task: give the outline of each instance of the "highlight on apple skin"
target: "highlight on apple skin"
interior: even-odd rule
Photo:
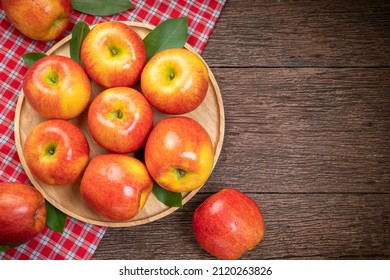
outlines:
[[[110,152],[123,153],[130,153],[140,149],[144,145],[153,125],[154,115],[152,108],[143,95],[138,91],[132,88],[124,87],[115,87],[102,91],[92,102],[88,111],[88,125],[89,131],[94,140],[101,146]]]
[[[72,119],[80,115],[86,108],[91,98],[92,92],[91,83],[87,75],[82,67],[72,59],[68,57],[57,55],[49,55],[38,60],[29,68],[23,80],[23,92],[26,99],[31,106],[38,114],[47,119],[63,119],[67,120]]]
[[[101,154],[92,159],[85,171],[80,184],[80,193],[83,198],[91,209],[102,216],[112,220],[121,221],[129,220],[135,216],[142,210],[153,188],[153,181],[148,172],[144,164],[136,158],[122,154]]]
[[[142,92],[151,104],[162,113],[175,115],[188,113],[198,108],[205,98],[209,87],[209,79],[208,68],[200,56],[187,49],[181,48],[172,48],[156,53],[146,64],[141,75],[141,84]]]
[[[35,1],[27,0],[2,0],[2,6],[10,22],[24,35],[32,39],[40,41],[50,41],[59,38],[64,32],[70,23],[70,19],[73,9],[71,0],[33,0]]]
[[[95,82],[105,88],[118,87],[125,86],[130,87],[136,84],[140,78],[142,70],[146,62],[146,49],[143,41],[136,31],[122,22],[104,22],[96,25],[92,29],[87,35],[83,42],[80,53],[82,62],[87,73]]]
[[[211,138],[207,132],[198,122],[191,118],[183,116],[175,116],[165,118],[157,123],[152,130],[147,140],[145,147],[145,162],[148,170],[152,177],[161,187],[173,192],[182,192],[191,191],[200,187],[206,182],[211,174],[214,163],[214,152]]]
[[[26,163],[32,173],[36,178],[49,185],[65,185],[75,183],[81,176],[88,163],[90,150],[89,144],[80,128],[69,121],[54,119],[52,120],[47,120],[35,126],[26,139],[23,147],[23,151]]]
[[[264,221],[262,213],[255,201],[245,194],[238,190],[233,188],[225,188],[208,197],[195,211],[193,215],[193,230],[195,238],[202,248],[210,254],[220,259],[238,259],[246,252],[253,249],[259,243],[264,239]]]
[[[31,186],[25,184],[14,182],[0,182],[0,246],[7,246],[18,245],[26,242],[38,235],[44,228],[46,220],[46,211],[44,198],[38,190]]]

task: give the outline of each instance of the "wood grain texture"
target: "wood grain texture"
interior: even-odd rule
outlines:
[[[248,1],[228,0],[203,53],[204,57],[210,66],[227,67],[225,66],[257,67],[350,67],[363,66],[367,67],[390,66],[390,40],[389,36],[390,24],[389,14],[390,8],[390,1],[377,0],[373,1],[357,0],[340,1],[336,0],[324,1],[278,1],[270,0],[260,1],[254,0]]]
[[[26,139],[31,132],[38,124],[46,120],[36,112],[25,98],[22,90],[19,95],[15,116],[15,140],[18,153],[20,159],[23,167],[31,182],[43,195],[50,203],[63,212],[72,217],[91,224],[114,227],[127,227],[147,223],[161,218],[175,211],[178,208],[172,207],[168,207],[159,201],[153,193],[151,193],[142,210],[138,212],[136,216],[129,220],[123,221],[113,221],[98,214],[90,208],[80,194],[80,180],[72,184],[63,185],[59,187],[46,184],[34,176],[26,162],[23,151],[23,147]],[[221,151],[224,135],[224,110],[222,102],[220,90],[213,74],[208,67],[209,75],[209,85],[207,93],[201,104],[194,110],[185,114],[195,120],[203,126],[208,133],[214,149],[214,166],[217,161]],[[87,109],[83,113],[70,121],[78,126],[84,134],[89,144],[90,150],[90,158],[102,153],[107,153],[109,152],[97,144],[89,132],[87,118]],[[58,55],[69,56],[71,35],[69,35],[49,49],[46,55]],[[135,30],[143,39],[154,27],[140,23],[128,22],[124,22]],[[98,94],[105,89],[92,82],[92,96],[90,104]],[[165,118],[171,117],[154,109],[154,124]],[[183,193],[183,204],[192,198],[201,188],[189,192]],[[191,46],[185,43],[185,48],[195,53]]]
[[[225,111],[225,136],[220,158],[207,184],[184,208],[161,220],[134,228],[108,229],[95,254],[94,259],[214,259],[199,247],[193,236],[191,222],[193,212],[202,201],[223,187],[235,187],[245,192],[259,204],[264,214],[266,230],[263,242],[241,259],[390,259],[390,18],[390,1],[372,1],[286,1],[228,0],[202,55],[212,70],[220,87]]]
[[[341,259],[360,258],[365,259],[390,258],[389,232],[390,224],[390,212],[388,206],[390,202],[390,195],[360,194],[353,195],[345,194],[334,195],[320,194],[268,194],[246,193],[258,203],[262,210],[266,226],[264,240],[252,250],[243,255],[241,259]],[[216,259],[209,255],[197,244],[192,231],[191,219],[195,209],[210,193],[198,193],[184,208],[158,221],[149,224],[131,228],[131,230],[110,228],[107,234],[110,238],[104,237],[95,254],[93,259],[115,259],[119,257],[127,259]]]
[[[292,69],[247,69],[225,68],[214,70],[220,85],[226,114],[225,138],[220,160],[209,182],[214,190],[222,183],[236,186],[246,191],[275,192],[379,192],[390,193],[390,80],[390,69],[355,69],[351,68],[335,69],[302,68]],[[235,83],[225,77],[239,76]]]

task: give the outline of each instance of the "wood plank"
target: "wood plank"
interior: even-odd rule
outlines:
[[[225,6],[202,55],[210,66],[219,67],[235,66],[252,67],[369,67],[390,66],[390,1],[377,0],[373,1],[360,0],[356,1],[266,1],[253,1],[228,0]]]
[[[390,86],[390,69],[257,69],[253,69],[219,68],[213,70],[219,83],[224,104],[226,121],[224,141],[220,159],[207,185],[213,191],[221,185],[238,186],[246,191],[273,192],[385,192],[390,193],[390,101],[388,97]],[[226,77],[238,77],[234,82]]]
[[[235,187],[245,192],[259,203],[263,211],[266,223],[266,233],[264,241],[252,251],[244,255],[242,259],[390,259],[390,98],[390,1],[284,1],[228,0],[202,55],[211,68],[220,86],[224,104],[226,121],[225,137],[221,156],[210,179],[197,195],[181,209],[162,219],[149,224],[130,228],[109,228],[93,257],[97,259],[213,259],[196,244],[192,233],[191,220],[194,210],[207,197],[223,187]]]
[[[268,194],[248,193],[261,207],[265,221],[265,238],[255,249],[243,255],[241,259],[390,259],[390,195],[364,194]],[[200,192],[192,200],[181,209],[169,216],[150,224],[129,228],[109,228],[108,232],[101,242],[93,258],[101,259],[213,259],[197,243],[193,235],[191,221],[193,213],[197,206],[212,193]]]

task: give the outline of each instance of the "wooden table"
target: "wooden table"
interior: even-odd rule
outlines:
[[[145,225],[128,228],[109,228],[94,255],[94,259],[213,259],[196,242],[192,232],[191,221],[193,212],[202,201],[223,187],[234,187],[246,193],[258,203],[265,215],[265,239],[253,250],[243,255],[241,259],[390,259],[390,1],[290,1],[228,0],[202,55],[213,71],[221,89],[225,111],[226,123],[224,143],[220,158],[208,182],[193,199],[182,208],[162,219]]]

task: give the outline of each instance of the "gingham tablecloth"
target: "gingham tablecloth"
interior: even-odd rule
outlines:
[[[14,119],[16,105],[23,78],[27,70],[27,66],[23,63],[21,56],[28,52],[45,52],[63,37],[71,33],[72,28],[78,20],[82,20],[89,24],[94,24],[105,21],[124,20],[139,22],[156,25],[169,18],[188,16],[189,25],[188,29],[189,35],[187,42],[199,53],[203,50],[226,1],[224,0],[176,1],[160,1],[150,0],[144,1],[130,0],[136,8],[111,17],[97,17],[84,14],[74,11],[71,18],[71,24],[62,37],[57,40],[46,43],[32,40],[24,36],[10,24],[1,6],[0,13],[0,134],[0,182],[13,181],[30,184],[18,157],[14,139]],[[68,217],[64,232],[60,234],[46,227],[39,235],[27,243],[17,248],[0,253],[0,259],[90,259],[92,256],[105,232],[106,228],[85,223],[72,218]]]

